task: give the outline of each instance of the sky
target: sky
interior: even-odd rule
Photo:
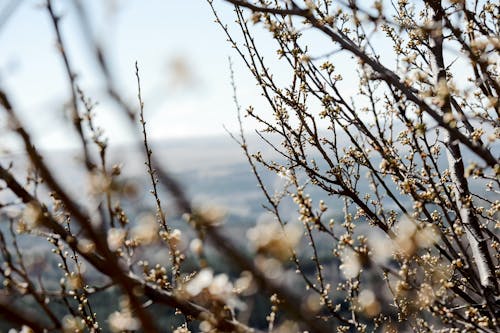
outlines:
[[[239,97],[243,105],[258,103],[259,93],[252,77],[231,48],[205,0],[143,0],[84,0],[84,4],[91,21],[94,36],[102,45],[111,65],[112,73],[119,90],[131,105],[137,106],[137,87],[134,64],[136,60],[139,65],[148,131],[152,139],[159,140],[174,138],[225,135],[224,126],[232,130],[237,128],[236,113],[232,97],[228,56],[232,57]],[[46,148],[64,148],[74,146],[77,142],[71,131],[62,106],[69,101],[69,88],[62,61],[56,46],[56,38],[43,0],[20,0],[11,15],[5,15],[13,0],[0,0],[0,46],[0,85],[11,97],[26,126],[31,130],[39,146]],[[62,16],[61,28],[71,64],[77,75],[77,82],[87,96],[99,104],[95,110],[97,119],[111,143],[125,143],[133,140],[125,118],[103,94],[104,82],[91,52],[84,41],[72,1],[53,0],[55,11]],[[231,20],[232,8],[222,1],[215,2],[221,14]],[[2,130],[1,141],[8,142],[13,139]],[[5,129],[5,119],[0,118],[1,129]]]
[[[139,63],[148,134],[152,140],[163,140],[227,135],[225,128],[235,132],[238,128],[236,109],[233,100],[228,57],[232,59],[240,104],[245,108],[251,105],[261,112],[271,114],[256,82],[236,52],[230,45],[221,27],[214,22],[214,16],[206,0],[81,0],[91,21],[93,37],[102,45],[118,89],[130,105],[138,106],[134,62]],[[56,38],[44,0],[0,0],[0,85],[11,97],[26,126],[31,132],[38,146],[44,148],[61,148],[76,147],[78,143],[63,106],[70,101],[70,92],[62,60],[56,46]],[[127,119],[106,96],[104,82],[92,52],[85,41],[73,3],[69,0],[52,0],[57,14],[62,17],[60,27],[71,65],[77,76],[77,85],[98,105],[95,110],[97,123],[101,125],[110,144],[124,144],[138,139],[130,133]],[[277,60],[277,46],[270,35],[261,25],[255,27],[254,35],[260,49],[266,53],[266,61],[278,79],[281,75],[289,83],[290,70],[285,61]],[[341,74],[345,70],[343,92],[356,94],[355,62],[351,55],[340,52],[335,64]],[[327,54],[337,47],[325,36],[315,31],[303,31],[311,45],[309,49],[313,56]],[[235,32],[233,7],[223,0],[215,0],[214,4],[221,18]],[[0,146],[14,147],[13,137],[5,134],[6,122],[0,114]],[[244,125],[249,132],[259,127],[246,117]]]
[[[214,22],[214,17],[206,0],[79,0],[84,6],[91,23],[93,37],[102,45],[110,65],[115,84],[128,104],[138,108],[134,62],[138,61],[148,134],[151,139],[156,141],[200,137],[228,136],[224,128],[234,131],[238,128],[236,109],[233,100],[228,57],[232,59],[240,104],[245,108],[251,105],[262,114],[271,114],[256,82],[235,51],[229,44],[221,27]],[[56,36],[43,0],[0,0],[0,87],[8,93],[25,126],[29,129],[39,147],[49,149],[77,147],[78,143],[63,106],[70,101],[70,92],[62,60],[56,45]],[[62,17],[60,27],[71,65],[77,76],[77,84],[89,98],[98,103],[95,111],[97,124],[102,128],[111,145],[137,141],[137,135],[132,135],[127,118],[106,95],[104,82],[91,49],[85,41],[74,5],[74,0],[52,0],[56,13]],[[357,92],[356,62],[352,55],[343,50],[332,56],[331,60],[344,79],[340,88],[345,96],[354,98]],[[277,77],[287,78],[290,70],[284,61],[277,61],[275,41],[261,26],[256,26],[254,35],[261,50],[265,50],[267,63]],[[337,48],[325,35],[313,30],[306,30],[301,32],[306,36],[311,56],[325,55]],[[382,62],[392,68],[395,62],[392,46],[376,33],[371,39],[379,50]],[[233,7],[222,0],[213,1],[223,21],[235,32]],[[6,134],[7,122],[0,112],[0,149],[16,146],[14,136]],[[244,125],[249,133],[258,126],[246,117]],[[359,107],[362,99],[356,98]]]

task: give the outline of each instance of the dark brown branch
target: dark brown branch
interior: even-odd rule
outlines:
[[[399,79],[398,75],[372,58],[357,46],[344,34],[338,30],[336,31],[322,23],[309,11],[294,11],[293,15],[299,16],[308,20],[312,26],[326,34],[335,42],[341,45],[342,48],[350,52],[367,64],[378,74],[380,79],[386,81],[402,92],[406,97],[424,111],[428,113],[439,125],[447,130],[452,138],[459,141],[470,149],[474,153],[479,156],[491,167],[495,167],[499,162],[487,148],[471,140],[465,135],[459,131],[456,127],[450,126],[438,112],[419,97],[417,96],[415,91]],[[281,9],[277,9],[257,6],[251,4],[245,1],[233,0],[225,0],[236,5],[248,8],[257,12],[262,12],[280,14]]]

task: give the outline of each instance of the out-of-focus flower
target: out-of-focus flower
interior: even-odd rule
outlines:
[[[213,280],[213,270],[211,269],[205,268],[207,269],[202,269],[193,279],[189,281],[185,287],[186,292],[192,296],[195,296],[201,293],[202,290],[208,287],[209,287]]]
[[[406,257],[410,257],[420,248],[428,248],[438,241],[439,237],[439,232],[436,226],[428,223],[417,225],[415,221],[405,217],[399,221],[396,227],[396,238],[394,242],[397,251]]]
[[[275,258],[271,258],[259,255],[255,259],[255,263],[258,268],[265,274],[267,278],[272,279],[277,279],[284,276],[284,271],[281,262]]]
[[[199,328],[201,332],[211,332],[213,330],[213,326],[209,321],[205,320],[200,323]]]
[[[212,296],[213,295],[222,296],[222,298],[226,298],[225,296],[230,294],[231,292],[232,294],[233,287],[232,283],[229,281],[229,277],[225,274],[220,274],[216,276],[215,276],[208,288],[208,290]]]
[[[307,296],[306,301],[304,305],[307,312],[312,313],[314,314],[319,312],[323,306],[323,302],[320,295],[314,293]]]
[[[341,258],[342,263],[339,267],[346,278],[349,279],[355,278],[359,274],[361,267],[361,265],[358,254],[350,248],[346,247],[341,254]]]
[[[78,245],[78,250],[82,252],[83,253],[90,253],[95,251],[95,243],[88,239],[84,239],[86,238],[79,240]]]
[[[84,322],[83,322],[82,318],[78,317],[75,317],[71,315],[66,315],[63,319],[62,324],[64,333],[79,333],[84,332],[85,326]]]
[[[185,55],[177,55],[170,59],[168,63],[169,75],[170,79],[169,86],[169,90],[173,90],[191,88],[195,87],[198,82],[199,84],[199,78],[197,78]]]
[[[446,79],[440,79],[437,85],[436,90],[436,94],[438,105],[443,106],[450,93]]]
[[[382,159],[382,160],[379,165],[379,168],[381,172],[385,173],[388,169],[390,166],[390,162],[385,159]]]
[[[317,8],[316,3],[315,5],[314,1],[310,0],[306,0],[305,2],[306,6],[309,10],[313,10]]]
[[[234,291],[239,294],[248,295],[252,294],[256,291],[256,287],[254,282],[252,273],[248,271],[243,271],[240,276],[235,282],[235,284]]]
[[[379,314],[381,309],[380,303],[377,300],[375,295],[373,291],[368,289],[363,289],[359,294],[358,299],[357,297],[358,304],[363,312],[369,317],[373,317]]]
[[[173,229],[168,236],[169,242],[170,240],[171,245],[176,246],[181,242],[182,238],[182,234],[180,230],[178,229]]]
[[[72,272],[67,279],[69,288],[73,290],[79,289],[83,288],[83,283],[82,279],[80,275],[73,272]]]
[[[132,228],[131,232],[131,236],[133,239],[141,244],[150,244],[158,240],[158,236],[159,226],[154,216],[150,214],[147,214],[140,217],[137,222],[137,225]]]
[[[25,325],[23,325],[20,331],[16,331],[18,330],[12,328],[10,329],[9,329],[8,333],[34,333],[34,331],[29,327]]]
[[[109,247],[111,251],[115,251],[122,246],[125,240],[126,234],[126,230],[117,228],[112,228],[108,230],[107,237],[107,242]]]
[[[370,248],[371,254],[371,258],[377,263],[381,264],[385,264],[392,256],[394,252],[394,244],[391,239],[389,239],[386,235],[378,234],[368,234],[368,243]]]
[[[92,172],[89,177],[90,193],[93,194],[99,194],[107,192],[111,188],[112,178],[106,175],[101,172]]]
[[[415,236],[415,239],[417,243],[420,248],[429,248],[439,240],[439,231],[438,231],[436,226],[428,223],[427,223],[421,227],[417,232]]]
[[[42,211],[40,205],[36,202],[28,202],[25,207],[22,215],[22,219],[30,229],[34,228],[38,226],[40,222],[40,218],[42,217]]]
[[[283,228],[277,223],[273,221],[260,220],[254,228],[249,229],[247,232],[247,236],[254,246],[257,252],[268,254],[281,260],[287,260],[291,255],[290,249],[295,247],[299,241],[302,235],[302,228],[298,225],[289,223]]]
[[[131,331],[140,329],[140,321],[132,316],[130,312],[126,311],[123,312],[115,311],[108,318],[109,326],[112,332]]]
[[[209,268],[204,268],[197,275],[184,286],[184,291],[192,297],[199,297],[218,300],[224,302],[229,308],[244,308],[245,305],[237,298],[233,285],[226,274],[222,274],[214,275],[213,271]]]
[[[29,231],[29,227],[27,223],[24,220],[20,219],[18,219],[16,225],[16,233],[21,234],[25,233]]]
[[[196,238],[190,242],[190,243],[189,247],[192,253],[199,255],[202,253],[203,249],[203,243],[200,239]]]
[[[223,220],[227,213],[227,211],[223,208],[214,204],[212,205],[205,204],[201,206],[198,210],[197,214],[199,214],[201,218],[200,222],[209,225],[213,226],[221,224]]]

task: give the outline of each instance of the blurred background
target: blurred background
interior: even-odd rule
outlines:
[[[151,215],[156,209],[149,191],[151,186],[145,166],[138,119],[132,127],[126,108],[136,113],[139,107],[135,69],[136,60],[140,69],[142,96],[147,129],[154,157],[177,178],[196,206],[219,209],[225,215],[226,233],[238,236],[243,245],[246,241],[245,230],[263,218],[262,197],[243,152],[226,131],[238,131],[237,113],[233,99],[228,56],[232,57],[235,79],[241,104],[265,105],[253,78],[232,49],[205,0],[171,1],[157,0],[85,0],[79,1],[53,0],[54,13],[60,17],[59,25],[65,51],[74,74],[76,86],[97,105],[93,108],[95,125],[101,128],[108,145],[108,166],[120,165],[122,173],[119,179],[120,187],[126,189],[118,199],[133,226],[141,217]],[[35,144],[58,179],[73,196],[84,204],[91,196],[92,186],[82,164],[80,141],[72,125],[71,108],[71,89],[51,18],[44,0],[0,0],[0,86],[8,95],[23,124],[29,131]],[[23,183],[28,178],[30,167],[18,138],[11,132],[4,112],[0,112],[0,164],[12,166],[12,170]],[[33,263],[41,263],[45,284],[55,289],[60,277],[57,262],[46,255],[50,250],[50,244],[43,239],[34,239],[23,235],[19,237],[19,244]],[[109,329],[105,319],[118,306],[114,289],[95,295],[96,310],[104,324],[104,330]],[[182,243],[185,248],[193,234],[172,207],[167,193],[161,192],[161,196],[171,223],[184,231]],[[148,258],[155,263],[169,261],[164,252],[154,250]],[[232,18],[232,7],[219,0],[219,14]],[[9,191],[0,191],[0,204],[17,201]],[[228,270],[216,255],[211,253],[210,258],[218,272]],[[175,316],[162,314],[162,319],[165,325],[176,320]],[[280,186],[280,179],[267,174],[265,180]],[[0,320],[0,332],[13,326]],[[109,93],[110,89],[117,94],[122,105]],[[254,127],[247,120],[245,126],[250,133]],[[18,210],[14,205],[1,213]],[[187,266],[195,264],[192,258],[188,258]],[[42,197],[47,195],[47,190],[41,187]],[[20,306],[31,305],[18,300]],[[251,141],[256,145],[257,140],[252,136]]]
[[[113,84],[129,105],[138,107],[134,62],[139,62],[149,135],[154,140],[174,139],[225,135],[223,125],[230,129],[237,129],[236,114],[232,98],[228,57],[232,56],[235,66],[236,81],[242,101],[255,99],[258,94],[254,81],[230,47],[221,28],[217,25],[206,1],[198,0],[178,1],[86,0],[82,1],[53,1],[54,12],[61,17],[60,28],[70,63],[76,76],[77,85],[98,105],[95,110],[97,123],[103,127],[111,145],[129,143],[135,140],[128,130],[127,119],[106,94],[106,81],[99,67],[93,44],[97,43],[106,59]],[[0,0],[0,84],[10,95],[16,107],[25,119],[36,116],[36,122],[27,122],[39,147],[46,149],[78,147],[75,134],[70,130],[69,113],[64,108],[70,100],[69,86],[61,57],[58,50],[56,36],[44,0]],[[222,2],[217,3],[221,15],[231,15],[232,7]],[[12,139],[2,130],[2,148],[12,148]]]

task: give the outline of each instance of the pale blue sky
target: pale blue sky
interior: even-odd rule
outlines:
[[[150,136],[155,139],[178,138],[201,136],[225,135],[223,125],[233,130],[237,128],[236,115],[229,78],[228,55],[233,59],[239,96],[243,108],[251,104],[258,110],[267,112],[267,105],[260,96],[260,90],[235,51],[231,49],[221,28],[217,25],[207,2],[202,0],[81,0],[88,10],[95,36],[103,45],[119,89],[131,104],[137,105],[134,61],[140,64],[143,95]],[[4,25],[0,26],[0,84],[11,96],[36,138],[37,143],[43,147],[73,147],[77,142],[71,132],[62,128],[70,128],[69,122],[63,119],[62,105],[69,100],[69,90],[61,59],[55,47],[55,37],[47,11],[42,0],[16,0],[22,2]],[[104,85],[92,54],[83,41],[74,7],[71,0],[53,0],[57,12],[63,16],[61,26],[73,68],[78,75],[78,83],[88,96],[100,103],[96,111],[100,123],[112,143],[130,142],[126,119],[119,114],[103,93]],[[346,96],[354,96],[357,90],[356,83],[355,60],[344,51],[335,55],[333,62],[345,79],[342,90]],[[276,60],[276,47],[268,33],[258,26],[256,30],[257,43],[265,53],[269,65],[277,76],[286,79],[290,68]],[[335,49],[334,45],[321,33],[304,31],[310,43],[309,52],[314,56],[323,55]],[[221,0],[216,0],[215,4],[225,22],[231,26],[234,20],[231,6]],[[388,61],[393,62],[391,47],[377,41],[381,46],[383,59],[386,52]],[[12,1],[0,0],[0,16]],[[245,127],[251,130],[255,125],[246,119]],[[0,141],[9,142],[0,130]],[[0,115],[0,126],[4,129],[5,125]]]
[[[241,100],[244,104],[253,103],[259,94],[254,82],[226,41],[222,30],[214,22],[214,18],[207,3],[203,0],[154,0],[140,1],[134,0],[106,1],[84,0],[84,4],[88,7],[95,35],[102,43],[111,62],[113,74],[120,89],[129,102],[136,104],[136,87],[134,61],[138,61],[140,65],[143,95],[150,134],[155,139],[215,135],[224,133],[223,124],[231,128],[236,128],[235,111],[232,101],[232,92],[229,80],[228,55],[233,57]],[[28,126],[33,130],[40,145],[45,147],[70,145],[74,140],[60,128],[65,127],[61,109],[64,102],[68,100],[68,86],[61,60],[55,47],[55,36],[43,1],[24,0],[0,30],[0,85],[13,97],[14,103],[25,117]],[[122,129],[127,127],[124,118],[116,114],[112,103],[106,100],[102,92],[104,86],[91,52],[87,49],[77,25],[77,19],[71,1],[54,0],[56,11],[64,16],[61,26],[72,64],[78,75],[78,82],[88,96],[101,103],[96,110],[99,120],[112,142],[129,141],[129,134]],[[219,0],[218,7],[230,19],[231,7]],[[0,14],[9,4],[11,0],[0,0]]]

